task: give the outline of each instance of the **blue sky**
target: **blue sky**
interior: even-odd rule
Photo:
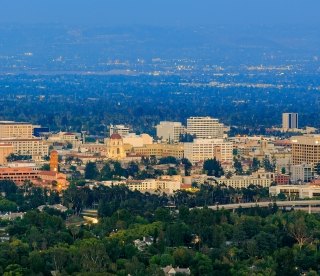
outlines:
[[[292,25],[296,26],[307,25],[320,25],[320,0],[0,0],[0,23],[19,23],[23,24],[34,23],[57,23],[77,25],[88,25],[92,26],[99,25],[113,26],[126,25],[189,26],[225,24],[244,25],[254,25],[258,24],[271,25]]]

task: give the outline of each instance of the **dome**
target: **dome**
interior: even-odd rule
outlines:
[[[117,138],[117,140],[122,139],[120,135],[117,133],[115,133],[111,135],[110,139],[116,140]]]

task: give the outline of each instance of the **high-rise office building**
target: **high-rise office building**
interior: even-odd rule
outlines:
[[[303,136],[296,136],[291,138],[292,146],[292,164],[294,165],[307,164],[313,164],[314,166],[320,163],[320,135],[305,135]]]
[[[187,132],[191,134],[196,136],[196,138],[207,138],[216,139],[223,138],[224,126],[222,123],[219,123],[219,120],[214,118],[208,117],[191,117],[187,119]]]
[[[171,142],[179,142],[180,138],[181,135],[185,133],[185,127],[179,122],[162,121],[156,126],[157,136],[157,137],[161,138],[162,141]]]
[[[283,113],[282,116],[282,129],[287,130],[294,129],[298,129],[298,113]]]

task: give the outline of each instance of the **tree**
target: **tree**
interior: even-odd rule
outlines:
[[[192,259],[192,255],[190,251],[190,250],[187,249],[182,247],[180,247],[175,250],[174,250],[173,254],[174,260],[176,265],[182,267],[189,267],[190,264]]]
[[[86,165],[85,170],[85,178],[88,179],[92,180],[97,179],[97,178],[99,174],[98,169],[97,171],[96,163],[92,162],[88,162]]]
[[[169,157],[163,157],[159,160],[159,164],[178,164],[178,162],[176,158],[172,156],[167,156]]]
[[[251,169],[253,172],[257,171],[260,167],[260,162],[255,156],[252,161]]]
[[[203,168],[207,175],[210,176],[220,177],[225,174],[224,173],[223,169],[219,161],[216,160],[216,158],[212,159],[209,159],[204,162]]]
[[[192,165],[190,161],[186,158],[183,158],[182,157],[181,162],[184,166],[185,172],[185,176],[190,176]]]
[[[0,212],[13,212],[17,210],[17,205],[16,203],[6,199],[1,199],[0,197]]]
[[[236,171],[237,176],[238,175],[242,175],[243,173],[242,163],[236,158],[234,160],[234,167]]]
[[[292,221],[288,223],[288,231],[290,235],[291,236],[296,240],[299,246],[299,247],[301,251],[302,246],[306,244],[308,242],[312,240],[312,235],[307,227],[305,219],[304,214],[300,213],[293,213],[292,217],[291,218]]]

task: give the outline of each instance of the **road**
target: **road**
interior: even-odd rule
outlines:
[[[263,207],[267,207],[271,204],[276,203],[278,207],[301,207],[306,206],[304,207],[315,206],[320,206],[320,200],[298,200],[294,201],[281,201],[269,202],[271,201],[265,202],[259,202],[245,203],[229,204],[210,206],[207,207],[214,210],[222,209],[231,210],[241,208]]]

